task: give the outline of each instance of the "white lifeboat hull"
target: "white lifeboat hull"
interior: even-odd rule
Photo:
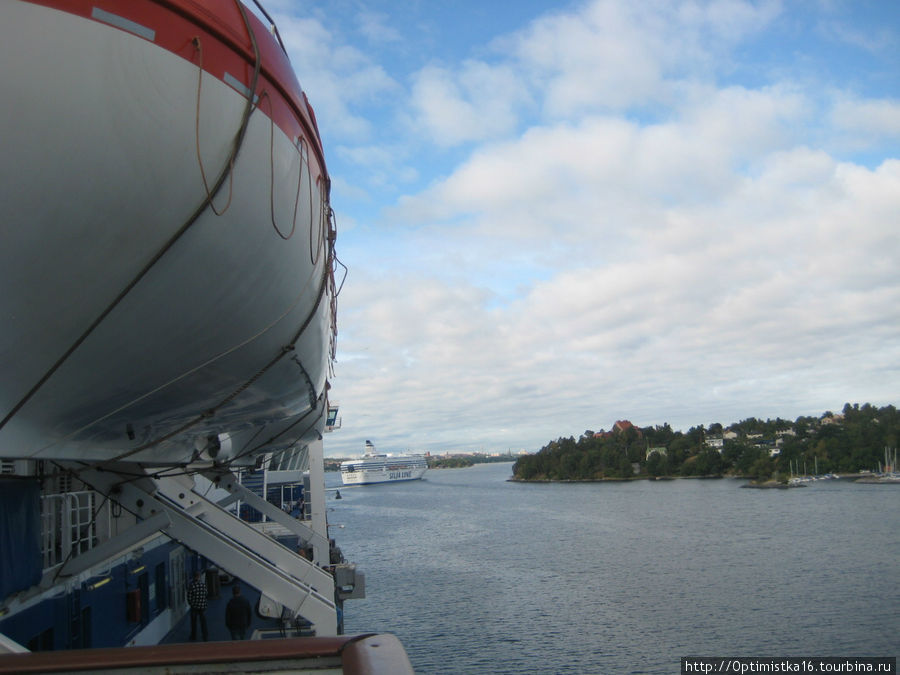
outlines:
[[[2,152],[0,156],[0,321],[0,456],[41,459],[127,460],[167,464],[192,461],[205,452],[226,461],[251,462],[256,455],[317,437],[325,422],[327,378],[333,347],[333,277],[327,177],[315,122],[277,44],[253,16],[241,18],[234,3],[155,2],[136,0],[114,15],[82,2],[6,2],[0,6]],[[202,7],[222,10],[225,20],[204,23]],[[211,205],[205,204],[218,176],[226,176]],[[254,54],[248,26],[258,41]]]

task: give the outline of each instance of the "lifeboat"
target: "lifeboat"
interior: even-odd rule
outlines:
[[[202,459],[249,466],[261,455],[320,438],[328,411],[327,390],[335,336],[335,233],[329,205],[329,180],[314,114],[294,74],[277,33],[237,0],[34,0],[0,4],[2,152],[0,156],[0,321],[0,457],[173,465]]]

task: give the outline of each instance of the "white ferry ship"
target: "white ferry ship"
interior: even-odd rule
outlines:
[[[377,454],[375,448],[371,441],[367,440],[365,456],[360,459],[348,460],[341,463],[341,477],[344,485],[357,485],[414,480],[421,479],[427,470],[427,461],[425,455],[399,455]]]

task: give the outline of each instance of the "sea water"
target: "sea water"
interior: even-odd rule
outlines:
[[[733,479],[608,483],[529,484],[509,482],[511,463],[428,471],[426,480],[340,489],[341,501],[328,494],[329,529],[350,561],[365,573],[367,598],[345,603],[345,632],[392,632],[401,639],[417,673],[678,673],[682,656],[897,656],[900,648],[900,486],[829,481],[791,490],[742,489],[743,481]],[[338,474],[326,474],[327,485],[340,486]]]

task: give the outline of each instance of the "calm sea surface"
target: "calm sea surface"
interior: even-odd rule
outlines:
[[[655,482],[568,484],[510,484],[511,464],[491,464],[464,469],[430,470],[422,481],[341,489],[341,501],[328,494],[329,521],[345,556],[366,574],[367,599],[346,602],[345,632],[394,632],[403,642],[417,673],[679,673],[681,656],[897,656],[900,647],[900,486],[866,485],[832,481],[792,490],[742,490],[738,480],[683,480]],[[325,483],[339,486],[339,475],[329,473]]]

